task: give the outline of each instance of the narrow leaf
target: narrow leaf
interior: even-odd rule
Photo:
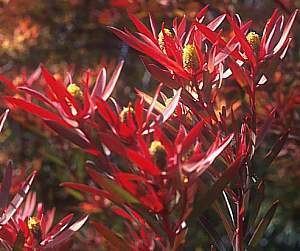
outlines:
[[[179,101],[182,88],[181,88],[175,92],[175,94],[172,99],[168,106],[165,108],[161,115],[158,119],[159,122],[162,123],[163,123],[169,119],[169,118],[174,112],[177,106]]]
[[[128,14],[128,15],[131,20],[134,24],[136,28],[139,32],[143,34],[149,38],[153,41],[157,41],[156,40],[152,33],[139,19],[135,16],[129,13]]]
[[[71,129],[64,127],[52,121],[47,121],[46,119],[45,123],[51,128],[64,138],[65,138],[69,140],[73,143],[84,149],[89,149],[91,148],[91,144],[89,140],[87,139],[83,133],[75,129],[76,128]],[[94,149],[92,150],[97,150],[95,149]]]
[[[91,168],[87,167],[86,169],[88,174],[96,184],[103,188],[105,190],[118,197],[120,197],[126,201],[128,203],[134,203],[139,204],[139,201],[115,182],[114,180],[106,178],[105,176],[96,171]]]
[[[75,232],[77,231],[84,225],[88,218],[88,216],[85,216],[83,217],[71,225],[68,229],[64,231],[55,238],[56,239],[51,240],[50,239],[48,243],[43,243],[43,248],[47,249],[51,249],[56,248],[56,247],[64,242],[68,241]]]
[[[119,77],[124,63],[124,60],[121,60],[118,64],[113,73],[104,91],[102,98],[103,100],[107,100],[110,96],[112,92],[113,91]]]
[[[9,109],[6,109],[4,113],[1,114],[0,119],[0,133],[2,131],[4,124],[5,121],[9,112]]]
[[[7,209],[0,219],[0,223],[1,225],[5,225],[11,218],[15,213],[21,205],[29,191],[33,181],[36,174],[35,170],[27,179],[25,183],[20,190],[14,197],[13,199],[8,206]]]
[[[184,139],[182,143],[182,153],[188,151],[191,146],[197,139],[200,135],[202,129],[204,125],[203,121],[200,121],[192,128]]]
[[[277,156],[283,147],[285,143],[288,138],[289,134],[289,131],[286,132],[286,133],[282,135],[272,147],[271,149],[266,155],[264,159],[264,168],[266,168],[270,166],[270,165]]]
[[[43,242],[47,242],[52,239],[53,239],[63,231],[71,221],[73,218],[73,214],[71,213],[66,216],[56,224],[46,236]]]
[[[105,88],[106,82],[106,69],[104,68],[102,68],[99,73],[96,79],[96,81],[94,87],[92,91],[91,98],[94,102],[97,98],[102,97]]]
[[[234,21],[232,17],[231,16],[227,14],[226,16],[229,23],[233,29],[234,32],[237,38],[237,39],[240,43],[253,68],[256,68],[256,59],[254,55],[254,52],[250,45],[246,39],[244,34],[242,31]]]
[[[291,16],[290,16],[284,29],[281,37],[279,41],[273,50],[274,53],[278,52],[282,47],[287,39],[293,24],[295,20],[296,16],[298,12],[298,10],[296,9]]]
[[[217,157],[221,154],[231,141],[233,137],[233,134],[232,134],[220,142],[219,138],[217,137],[214,143],[208,150],[206,154],[200,161],[193,163],[187,163],[182,166],[183,170],[190,173],[192,172],[196,172],[196,176],[198,177],[199,176],[206,171],[208,167],[212,164]]]
[[[19,99],[11,97],[6,97],[5,99],[10,103],[28,112],[38,116],[45,120],[49,120],[54,121],[60,125],[69,127],[69,125],[57,115],[43,108],[31,103],[29,103],[21,99]]]
[[[263,236],[263,235],[267,229],[275,213],[279,203],[279,201],[275,201],[271,206],[265,215],[261,220],[257,226],[249,242],[249,246],[254,247],[255,247]]]
[[[126,158],[139,167],[139,169],[154,176],[156,176],[160,175],[160,169],[149,159],[145,157],[139,152],[130,149],[124,146],[116,136],[106,133],[99,133],[100,138],[102,141],[109,149],[117,154]]]

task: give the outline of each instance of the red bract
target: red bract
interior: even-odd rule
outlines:
[[[54,221],[55,213],[55,209],[44,212],[44,207],[42,203],[38,203],[36,206],[36,197],[35,193],[30,193],[25,202],[24,206],[19,209],[12,222],[11,225],[15,225],[15,236],[22,234],[24,238],[24,243],[20,243],[19,241],[15,244],[11,244],[16,246],[20,246],[20,247],[24,246],[25,250],[45,250],[49,249],[64,250],[69,246],[68,242],[74,233],[80,229],[87,220],[87,216],[83,217],[72,224],[73,214],[70,214],[66,216],[56,224],[57,225],[52,226]],[[36,212],[34,215],[34,210]]]
[[[173,20],[173,28],[166,27],[163,23],[161,27],[158,35],[156,31],[155,22],[150,15],[151,31],[145,26],[135,17],[131,15],[130,17],[138,31],[138,37],[136,37],[126,30],[124,31],[114,28],[110,28],[117,36],[126,42],[135,49],[145,54],[167,68],[170,72],[175,74],[178,77],[181,84],[186,85],[190,80],[200,82],[203,80],[203,72],[208,70],[213,71],[215,61],[207,65],[205,63],[209,57],[212,61],[216,56],[221,63],[222,59],[220,59],[221,54],[216,53],[216,47],[220,42],[224,48],[227,44],[222,40],[220,36],[217,38],[213,37],[215,46],[211,48],[205,47],[202,44],[203,36],[194,24],[188,26],[187,21],[185,16],[178,24],[177,18]],[[211,32],[217,29],[224,19],[226,15],[221,15],[210,22],[207,26]],[[197,22],[201,23],[204,19],[204,15],[207,9],[205,7],[197,16]],[[227,48],[226,54],[231,53],[236,48]],[[234,52],[235,56],[240,57],[238,53]]]
[[[231,15],[226,15],[227,19],[235,35],[226,42],[223,37],[226,37],[222,30],[217,31],[226,16],[222,14],[205,25],[204,18],[207,8],[203,8],[199,13],[195,21],[189,26],[184,16],[178,25],[177,18],[173,20],[173,26],[169,28],[162,24],[159,34],[157,34],[154,19],[150,16],[151,31],[135,17],[131,15],[130,17],[138,31],[136,37],[127,30],[123,31],[115,28],[110,28],[117,36],[138,51],[146,55],[170,71],[172,77],[182,86],[189,84],[201,89],[203,85],[208,84],[212,85],[215,84],[220,85],[222,82],[222,78],[227,78],[232,72],[235,77],[242,86],[247,85],[253,89],[253,84],[262,84],[266,82],[266,77],[261,69],[261,64],[268,60],[283,59],[291,40],[289,34],[296,17],[297,11],[296,9],[284,25],[284,16],[279,14],[277,9],[266,25],[260,42],[259,36],[253,32],[247,33],[251,26],[251,21],[244,24],[239,20],[238,24]],[[161,82],[164,74],[163,69],[159,66],[154,75]],[[146,61],[145,64],[152,74],[154,66],[152,62]],[[247,76],[251,75],[256,83],[251,83],[251,81],[246,79],[243,75]],[[260,73],[255,79],[254,75],[259,71]],[[258,36],[254,41],[253,36]],[[229,69],[225,67],[228,63]],[[240,71],[235,68],[242,68]]]
[[[43,205],[39,203],[36,210],[36,215],[33,214],[36,207],[36,193],[29,193],[30,188],[36,173],[31,174],[23,184],[20,184],[20,189],[17,194],[14,195],[13,199],[9,201],[11,186],[12,188],[12,164],[9,163],[5,171],[4,179],[2,183],[0,197],[1,195],[0,207],[1,205],[0,232],[0,237],[1,245],[4,250],[11,250],[16,248],[20,248],[23,250],[48,250],[48,248],[54,248],[57,250],[63,250],[68,241],[75,232],[80,229],[87,219],[87,216],[70,225],[73,215],[72,213],[66,217],[55,226],[51,227],[54,219],[54,209],[45,213],[43,211]]]
[[[278,56],[283,59],[291,41],[289,34],[293,25],[294,21],[295,21],[298,10],[295,10],[284,24],[285,19],[283,15],[280,15],[278,10],[275,10],[272,16],[267,23],[264,29],[260,45],[259,46],[259,54],[258,61],[263,60],[273,56]]]
[[[200,175],[210,167],[213,162],[231,141],[232,136],[220,141],[222,137],[218,135],[215,143],[206,154],[200,149],[200,140],[202,136],[203,122],[194,126],[188,134],[183,124],[177,133],[175,128],[169,132],[174,136],[175,145],[156,124],[151,131],[140,135],[138,131],[135,132],[136,140],[132,142],[121,143],[122,139],[114,135],[114,130],[110,133],[99,133],[102,143],[111,151],[106,153],[109,158],[116,154],[121,158],[132,163],[128,165],[126,172],[120,170],[118,166],[110,164],[109,168],[102,174],[89,167],[87,170],[92,180],[97,184],[99,188],[68,182],[62,185],[96,196],[104,197],[114,203],[117,214],[123,217],[131,223],[126,240],[121,239],[115,244],[115,234],[102,225],[95,224],[97,230],[116,247],[127,242],[126,246],[136,250],[143,249],[142,243],[149,238],[150,243],[154,241],[151,245],[164,247],[173,244],[173,240],[179,232],[186,231],[185,227],[181,228],[191,211],[193,202],[198,186],[197,181]],[[199,171],[187,166],[192,164],[199,167]],[[165,123],[171,126],[174,121],[169,119]],[[170,219],[170,216],[180,214],[179,218]],[[153,137],[152,142],[147,142],[148,137]],[[139,220],[133,222],[131,216]],[[160,220],[155,223],[155,216]],[[88,165],[93,164],[89,161]]]
[[[107,82],[106,72],[105,68],[100,69],[90,95],[90,84],[91,72],[87,71],[83,82],[83,91],[81,91],[81,87],[73,83],[71,75],[68,73],[65,83],[62,80],[56,79],[50,74],[46,68],[42,66],[40,71],[35,71],[29,79],[24,81],[24,85],[16,87],[18,90],[24,92],[27,96],[31,95],[30,102],[24,99],[12,97],[6,97],[6,100],[11,104],[36,115],[43,119],[45,123],[59,134],[71,140],[74,144],[78,145],[93,154],[98,155],[99,153],[96,149],[94,144],[90,141],[89,136],[90,132],[86,132],[83,125],[93,116],[96,108],[96,100],[101,99],[105,100],[108,99],[113,90],[118,78],[124,62],[120,61],[113,73],[110,80]],[[46,84],[41,86],[45,93],[33,89],[31,87],[39,78],[40,72]],[[33,99],[47,106],[47,109],[35,103]]]

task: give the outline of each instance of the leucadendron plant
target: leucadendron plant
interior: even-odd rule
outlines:
[[[204,7],[191,23],[184,17],[180,20],[174,19],[171,26],[164,24],[158,25],[150,15],[150,30],[134,16],[129,16],[137,30],[136,35],[116,28],[110,28],[118,37],[143,55],[142,60],[147,69],[159,84],[153,97],[138,90],[136,101],[123,108],[118,105],[118,101],[110,96],[119,76],[124,61],[120,62],[107,84],[105,69],[101,70],[94,82],[88,70],[82,83],[62,82],[50,74],[45,67],[41,67],[42,77],[45,82],[44,92],[25,85],[16,87],[18,97],[5,97],[9,104],[38,116],[62,137],[69,140],[94,157],[86,163],[86,170],[95,186],[66,181],[62,185],[96,197],[104,198],[110,202],[106,205],[115,215],[123,218],[123,229],[117,233],[97,220],[92,223],[108,243],[108,249],[121,250],[179,250],[188,244],[189,228],[205,229],[212,243],[212,249],[241,251],[255,248],[271,221],[279,202],[275,201],[265,212],[260,210],[264,196],[264,177],[270,165],[280,151],[290,132],[286,127],[272,147],[263,144],[266,135],[271,131],[281,107],[274,103],[264,114],[258,112],[256,97],[258,92],[267,92],[270,78],[274,69],[284,57],[291,42],[290,33],[297,11],[287,18],[276,10],[267,22],[263,31],[251,31],[251,21],[243,22],[238,15],[223,14],[207,22],[205,15],[208,7]],[[209,217],[213,212],[218,216],[220,225],[212,222]],[[222,30],[222,25],[229,25],[230,30]]]

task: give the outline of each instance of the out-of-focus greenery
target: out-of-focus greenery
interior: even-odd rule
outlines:
[[[299,1],[244,0],[210,1],[170,1],[166,0],[140,1],[122,1],[124,5],[117,5],[115,1],[95,0],[54,0],[50,1],[34,0],[1,0],[0,5],[0,73],[14,78],[15,83],[21,82],[20,72],[31,72],[42,62],[53,72],[62,74],[67,69],[72,70],[79,76],[79,70],[89,67],[95,69],[102,65],[111,68],[121,56],[126,62],[115,94],[123,105],[134,98],[134,86],[151,92],[155,83],[148,75],[136,54],[106,29],[106,25],[130,26],[126,11],[133,12],[140,18],[146,18],[149,11],[160,21],[164,20],[167,24],[173,16],[194,16],[200,8],[209,2],[210,6],[208,17],[229,11],[237,12],[244,20],[253,19],[255,32],[262,33],[262,25],[276,7],[287,14],[300,5]],[[84,163],[88,156],[58,137],[42,125],[37,119],[23,113],[14,113],[10,118],[0,139],[0,162],[2,166],[10,157],[17,165],[26,169],[40,169],[39,175],[35,183],[39,198],[49,207],[56,206],[59,212],[71,209],[76,210],[82,199],[79,194],[59,188],[61,181],[85,181]],[[300,244],[300,191],[299,147],[300,137],[299,123],[288,121],[282,123],[281,127],[292,127],[290,139],[280,157],[271,167],[267,176],[266,206],[276,199],[280,199],[280,206],[265,238],[261,241],[259,250],[300,250]],[[299,90],[300,82],[300,30],[298,17],[294,31],[295,36],[284,64],[274,74],[273,84],[285,94],[292,90]],[[199,229],[192,229],[186,250],[207,250],[208,240],[204,236],[203,231],[199,225]],[[299,121],[299,108],[291,116]],[[270,145],[275,139],[270,135]],[[105,217],[99,213],[94,217]]]

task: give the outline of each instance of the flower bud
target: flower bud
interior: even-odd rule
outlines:
[[[161,170],[165,170],[166,169],[167,161],[167,155],[165,147],[164,147],[160,141],[153,141],[150,146],[149,149],[150,155],[152,156],[153,160],[157,166],[161,168]]]
[[[249,32],[246,37],[246,39],[254,50],[258,49],[258,48],[260,44],[260,37],[257,33],[253,32]]]
[[[171,31],[169,29],[165,28],[164,27],[164,32],[161,30],[158,35],[158,43],[161,50],[165,53],[166,53],[165,47],[165,43],[164,38],[165,35],[169,37],[173,37],[173,35]]]
[[[83,97],[83,93],[78,85],[77,85],[73,83],[71,84],[69,84],[67,88],[67,90],[73,97],[77,98],[81,98]]]
[[[191,44],[187,44],[183,49],[182,57],[183,59],[183,66],[185,70],[196,70],[198,66],[198,61],[197,52],[195,46]]]

